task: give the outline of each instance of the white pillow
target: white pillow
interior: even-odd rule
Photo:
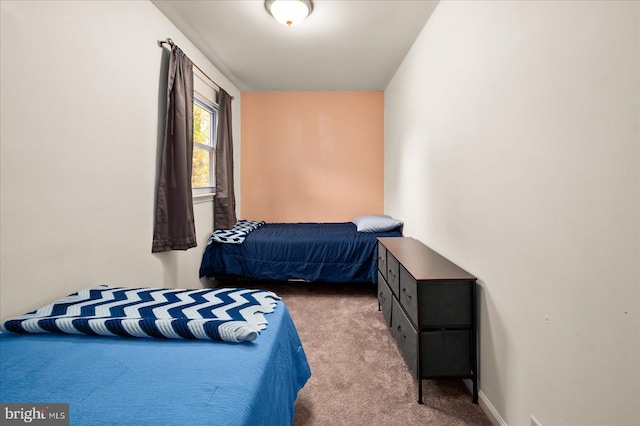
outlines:
[[[357,226],[357,232],[383,232],[391,230],[403,225],[403,222],[387,215],[363,215],[357,216],[351,221]]]

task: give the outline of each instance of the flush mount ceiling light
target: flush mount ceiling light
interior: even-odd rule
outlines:
[[[311,0],[265,0],[265,9],[279,22],[287,26],[292,26],[297,24],[306,18],[312,12],[313,8]]]

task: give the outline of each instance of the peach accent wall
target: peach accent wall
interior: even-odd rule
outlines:
[[[362,214],[382,214],[384,206],[384,92],[298,92],[242,93],[241,112],[241,218],[277,222],[336,222],[349,221],[354,216]]]

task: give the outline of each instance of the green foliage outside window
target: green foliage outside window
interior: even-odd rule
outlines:
[[[192,187],[197,188],[212,186],[211,171],[212,149],[213,145],[212,136],[212,113],[194,102],[193,114],[194,140],[194,148],[192,166]]]

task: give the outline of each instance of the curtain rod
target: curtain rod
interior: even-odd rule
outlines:
[[[167,38],[166,40],[158,40],[158,43],[159,47],[163,47],[163,44],[167,44],[172,47],[176,45],[175,44],[171,38]],[[199,67],[192,61],[194,67],[195,67],[209,80],[216,86],[217,86],[219,90],[221,87],[212,79]],[[236,98],[232,96],[231,95],[231,99],[233,100]]]

